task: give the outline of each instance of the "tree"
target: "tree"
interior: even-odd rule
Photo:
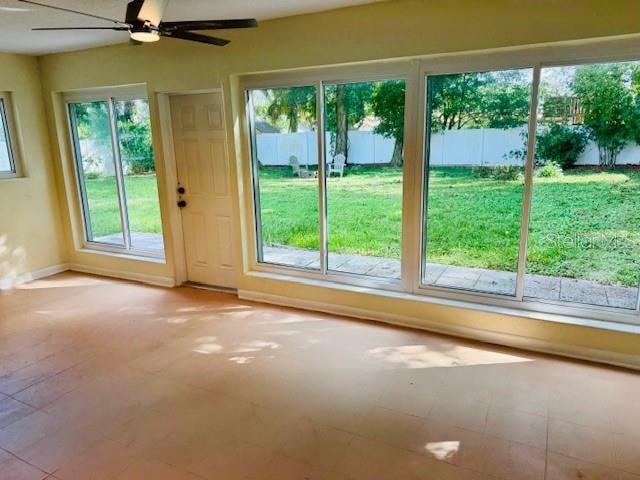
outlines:
[[[531,89],[529,76],[521,71],[511,70],[491,73],[487,82],[481,89],[482,98],[481,107],[483,120],[480,122],[487,128],[497,128],[504,129],[517,127],[526,124],[529,118]]]
[[[429,81],[429,92],[432,130],[436,131],[469,128],[512,128],[525,124],[529,116],[530,80],[526,74],[520,71],[506,71],[502,72],[470,73],[432,76]]]
[[[348,160],[348,130],[359,124],[370,112],[370,99],[373,88],[373,84],[368,82],[366,83],[340,84],[327,86],[325,90],[325,109],[327,130],[331,133],[332,138],[334,155],[343,154]]]
[[[371,98],[373,113],[380,121],[374,132],[380,134],[388,138],[393,138],[395,142],[394,149],[391,161],[391,166],[398,166],[402,165],[403,159],[404,125],[405,103],[405,80],[394,80],[377,83]]]
[[[127,164],[130,173],[137,174],[150,173],[155,171],[155,164],[153,152],[151,129],[148,105],[147,101],[139,100],[116,101],[115,109],[119,142],[120,142],[122,160]]]
[[[604,167],[611,167],[615,166],[618,155],[629,141],[637,141],[640,136],[639,122],[640,118],[638,92],[639,79],[638,66],[632,63],[590,65],[577,68],[571,86],[584,112],[584,124],[587,129],[589,138],[598,145],[600,164]]]
[[[79,139],[101,139],[110,138],[111,132],[110,127],[108,107],[107,103],[103,101],[74,103],[73,102],[72,107],[74,121],[76,125]]]
[[[265,91],[265,96],[269,97],[269,104],[267,108],[266,113],[273,123],[277,123],[282,117],[286,118],[289,133],[294,133],[298,131],[300,120],[311,122],[315,121],[316,103],[316,93],[314,87],[300,87],[284,88]]]

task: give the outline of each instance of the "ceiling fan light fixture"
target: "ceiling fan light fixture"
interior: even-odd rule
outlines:
[[[143,26],[141,27],[135,27],[131,28],[130,33],[130,38],[135,41],[146,43],[156,42],[160,39],[160,35],[158,30],[154,28],[147,26]]]

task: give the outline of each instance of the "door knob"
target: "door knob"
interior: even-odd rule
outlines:
[[[177,202],[177,206],[180,208],[183,208],[187,206],[187,202],[184,200],[180,200]]]

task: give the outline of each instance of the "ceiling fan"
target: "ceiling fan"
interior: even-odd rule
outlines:
[[[56,27],[34,28],[32,30],[45,31],[68,30],[103,30],[128,31],[132,41],[145,43],[158,41],[161,36],[169,37],[219,46],[228,45],[229,40],[201,34],[193,32],[200,30],[210,30],[257,27],[257,21],[253,19],[205,20],[163,22],[162,17],[167,6],[169,0],[133,0],[128,3],[124,21],[104,17],[57,6],[49,5],[29,0],[17,0],[21,2],[85,16],[110,22],[115,25],[108,27]]]

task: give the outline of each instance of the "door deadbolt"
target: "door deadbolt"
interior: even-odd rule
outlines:
[[[181,195],[184,194],[185,194],[186,191],[184,187],[182,186],[180,186],[179,188],[178,186],[177,193]]]

